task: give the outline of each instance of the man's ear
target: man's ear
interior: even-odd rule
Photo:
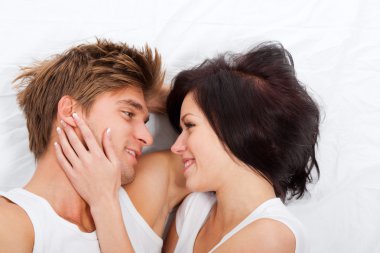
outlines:
[[[60,99],[58,103],[57,114],[58,120],[62,120],[67,124],[73,127],[76,127],[76,124],[72,116],[72,115],[75,111],[77,114],[79,110],[80,112],[80,108],[78,105],[77,101],[73,98],[71,96],[65,95]]]

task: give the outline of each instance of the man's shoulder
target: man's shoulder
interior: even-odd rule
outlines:
[[[23,218],[29,219],[27,215],[23,209],[21,207],[7,199],[7,198],[0,196],[0,221],[2,221],[4,217],[8,219],[4,219],[5,221],[9,219],[21,220],[25,219]]]
[[[9,252],[32,252],[33,248],[34,237],[34,233],[33,226],[28,216],[24,210],[19,206],[10,201],[4,197],[0,197],[0,245]]]

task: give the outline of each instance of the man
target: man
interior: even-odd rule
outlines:
[[[94,44],[80,45],[72,48],[64,53],[25,69],[18,78],[20,88],[26,86],[18,93],[18,101],[25,114],[29,135],[30,149],[34,153],[37,163],[35,174],[23,189],[15,189],[1,195],[0,200],[0,252],[100,252],[95,230],[95,225],[88,205],[75,190],[55,158],[54,144],[58,139],[56,129],[63,124],[71,125],[81,135],[72,116],[75,112],[88,124],[99,142],[107,128],[111,128],[115,155],[121,164],[121,184],[128,184],[135,178],[136,159],[141,153],[142,148],[154,142],[145,124],[148,119],[148,112],[146,101],[158,101],[154,97],[161,87],[163,78],[159,54],[147,48],[138,50],[121,43],[117,44],[104,40],[99,40]],[[172,176],[180,162],[169,151],[146,156],[139,167],[135,182],[127,186],[128,192],[120,196],[123,217],[128,217],[126,228],[135,252],[152,252],[161,250],[163,228],[168,214],[186,193],[177,184],[178,176]],[[140,229],[151,235],[141,237]],[[153,185],[149,183],[153,178],[160,183]]]

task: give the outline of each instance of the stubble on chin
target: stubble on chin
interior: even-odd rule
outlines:
[[[121,175],[121,185],[125,185],[129,184],[134,181],[135,176],[135,172],[134,168],[129,167],[122,170]]]

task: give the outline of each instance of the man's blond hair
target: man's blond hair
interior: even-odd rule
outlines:
[[[16,78],[15,83],[19,91],[17,96],[18,102],[25,115],[29,134],[29,147],[37,159],[45,152],[49,143],[53,124],[56,117],[58,103],[62,96],[68,95],[75,99],[83,108],[85,112],[89,111],[96,97],[100,94],[128,87],[141,87],[147,99],[161,88],[163,80],[163,74],[161,70],[161,58],[157,51],[151,49],[147,46],[139,50],[124,43],[116,43],[106,40],[98,39],[96,43],[79,45],[71,48],[64,53],[56,55],[50,59],[36,63],[31,66],[22,68],[22,73]]]

